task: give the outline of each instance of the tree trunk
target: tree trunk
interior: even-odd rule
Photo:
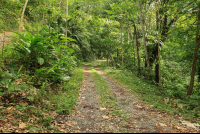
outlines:
[[[135,53],[134,40],[135,37],[134,32],[132,35],[130,31],[130,38],[132,38],[132,42],[134,55],[134,69],[136,64],[135,61]]]
[[[129,44],[129,38],[130,34],[129,29],[129,23],[127,26],[127,39],[128,39],[127,43]]]
[[[156,58],[155,73],[155,81],[157,86],[159,87],[160,83],[160,27],[159,23],[160,25],[159,20],[159,1],[158,3],[158,10],[156,14],[156,20],[158,35],[158,43],[156,45]]]
[[[138,74],[140,71],[140,62],[139,49],[139,44],[137,35],[137,31],[134,21],[133,22],[134,30],[136,42],[137,55],[138,63]]]
[[[200,66],[198,66],[198,82],[200,82]],[[200,63],[200,56],[198,54],[198,60]],[[199,63],[199,65],[200,65],[200,64]]]
[[[123,64],[123,44],[122,33],[122,29],[123,25],[121,21],[121,41],[122,53],[122,66]]]
[[[109,66],[109,60],[108,62],[109,56],[108,55],[108,51],[106,49],[106,54],[107,62],[107,66]]]
[[[19,25],[18,34],[20,32],[23,19],[24,14],[28,1],[29,0],[26,0],[26,1],[23,8],[20,21]]]
[[[43,27],[45,18],[45,14],[43,13],[42,23],[42,27]],[[46,0],[45,1],[44,5],[45,3],[45,8],[46,6]]]
[[[3,52],[5,40],[6,34],[5,29],[4,27],[4,32],[2,40],[3,43],[2,48],[2,60],[3,58]]]
[[[117,47],[117,63],[119,63],[119,51]]]
[[[196,46],[194,52],[193,63],[192,67],[191,78],[189,88],[187,92],[187,95],[191,95],[193,90],[194,80],[196,69],[196,65],[198,57],[198,52],[200,45],[200,36],[199,32],[200,26],[200,4],[198,7],[197,17],[198,16],[197,26],[196,37]]]
[[[66,0],[66,37],[68,37],[67,33],[68,29],[68,0]],[[67,39],[66,41],[66,46],[67,44]]]
[[[144,19],[142,15],[142,11],[140,5],[139,0],[138,1],[138,5],[139,11],[141,22],[143,36],[143,40],[145,52],[145,54],[147,65],[148,70],[149,74],[148,72],[148,76],[149,78],[150,69],[149,58],[147,50],[146,41],[145,37],[144,24]]]
[[[168,21],[167,17],[169,16],[163,14],[159,16],[159,18],[156,19],[163,20],[165,21],[161,21],[159,22],[160,24],[159,23],[160,29],[160,33],[161,35],[160,40],[163,42],[167,39],[168,33],[170,29],[170,28],[172,25],[173,24],[177,21],[179,17],[177,16],[169,22],[168,26],[167,23],[167,19]],[[155,46],[155,50],[152,52],[151,53],[150,63],[150,67],[152,66],[157,56],[157,49]],[[164,18],[161,18],[160,16],[164,16]],[[158,30],[158,26],[157,24],[157,28]],[[165,3],[165,0],[164,1]]]

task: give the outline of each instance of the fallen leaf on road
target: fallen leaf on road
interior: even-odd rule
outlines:
[[[66,123],[68,122],[64,123],[70,127],[72,127],[71,123]]]
[[[164,102],[167,103],[169,102],[169,98],[167,96],[165,99],[164,97]]]
[[[178,127],[179,126],[175,127],[180,130],[184,130],[186,128]]]
[[[7,108],[6,109],[7,114],[8,113],[12,113],[14,109],[13,107],[9,107]]]
[[[167,125],[162,123],[159,123],[160,126],[167,127]]]
[[[106,108],[100,108],[101,111],[106,110]]]
[[[11,120],[16,119],[12,116],[8,116],[10,117],[7,119]]]
[[[5,122],[2,120],[0,120],[0,126],[2,126],[3,127]]]
[[[60,131],[66,133],[67,131],[63,129],[60,129]]]
[[[64,122],[63,121],[59,121],[59,123],[63,124]]]
[[[195,128],[198,127],[200,127],[200,125],[196,123],[191,123],[187,121],[181,121],[181,123],[187,126]]]
[[[26,124],[24,123],[19,123],[19,128],[22,129],[26,127]]]
[[[177,106],[182,109],[183,107],[183,105],[179,104]]]
[[[109,117],[107,116],[102,116],[103,119],[109,119]]]
[[[33,123],[33,118],[29,118],[28,122],[31,123]]]
[[[140,109],[144,107],[137,105],[135,106],[139,108],[140,108]]]
[[[17,111],[17,114],[21,115],[23,114],[19,111]]]
[[[154,106],[153,105],[149,105],[149,107],[153,108]]]
[[[74,125],[77,125],[77,122],[70,122]]]

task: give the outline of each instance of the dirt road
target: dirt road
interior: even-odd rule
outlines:
[[[105,133],[117,133],[121,132],[140,133],[147,133],[145,132],[154,133],[176,133],[189,132],[187,133],[196,132],[200,132],[200,129],[197,127],[193,127],[180,123],[180,119],[172,119],[167,117],[162,113],[151,107],[142,103],[139,98],[128,92],[128,89],[126,89],[117,84],[100,69],[96,66],[94,66],[97,71],[101,76],[106,81],[110,88],[110,89],[115,97],[115,100],[119,103],[119,107],[124,111],[125,111],[129,118],[128,120],[125,120],[121,117],[114,117],[110,115],[107,111],[107,109],[101,106],[98,93],[96,92],[96,88],[94,80],[92,79],[88,65],[84,65],[84,79],[76,107],[72,115],[64,116],[58,116],[54,119],[53,123],[59,126],[61,131],[67,133],[65,132],[75,133],[73,132],[88,133],[92,132],[97,133],[98,132]],[[121,125],[125,123],[127,125]]]

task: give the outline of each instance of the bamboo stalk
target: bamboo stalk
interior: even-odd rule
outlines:
[[[3,50],[4,48],[5,36],[6,35],[5,32],[6,34],[5,30],[3,36],[2,41],[3,43],[2,48],[2,60],[3,58]]]
[[[158,66],[159,64],[158,71],[158,88],[160,85],[160,75],[161,77],[160,72],[160,48],[159,50],[160,42],[160,26],[158,26]],[[159,0],[158,2],[158,18],[159,16]],[[159,23],[160,23],[160,22],[159,21]]]
[[[144,23],[144,16],[142,14],[142,7],[141,9],[139,0],[137,0],[138,2],[139,13],[140,15],[142,29],[143,39],[145,54],[147,63],[148,73],[148,79],[149,77],[150,69],[149,58],[147,49],[145,36]]]
[[[25,5],[24,5],[21,17],[19,25],[18,34],[20,31],[22,22],[24,14],[28,1],[29,0],[26,0]]]
[[[68,24],[67,22],[68,20],[68,0],[66,0],[66,37],[68,37],[67,33],[68,29],[68,25],[67,27]],[[66,47],[68,43],[67,42],[66,40]]]

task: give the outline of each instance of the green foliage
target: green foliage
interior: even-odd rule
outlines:
[[[69,75],[72,70],[76,65],[76,58],[71,54],[75,51],[72,49],[67,47],[63,50],[60,48],[64,46],[61,44],[57,45],[56,46],[57,42],[61,42],[58,37],[62,38],[63,35],[57,36],[57,33],[52,33],[51,38],[46,38],[47,35],[46,35],[44,31],[38,33],[44,33],[44,35],[40,35],[40,34],[33,35],[30,33],[26,31],[26,34],[24,35],[17,33],[22,39],[21,39],[20,43],[16,44],[14,48],[13,49],[15,53],[16,57],[15,62],[19,64],[23,64],[25,66],[26,72],[30,75],[36,74],[35,75],[35,86],[39,84],[37,83],[42,83],[48,81],[52,83],[58,83],[63,80],[65,81],[68,79],[69,81],[69,76],[62,76],[64,73]]]
[[[13,90],[15,86],[14,84],[13,86],[13,80],[14,82],[15,78],[11,73],[7,72],[5,72],[1,71],[0,74],[0,86],[1,84],[0,91],[1,89],[0,94],[0,96],[2,96],[8,92],[10,91],[14,91]]]
[[[1,7],[0,5],[0,13],[1,11],[0,20],[0,32],[3,32],[4,30],[9,31],[15,29],[17,29],[18,25],[17,18],[20,12],[21,4],[20,2],[14,1],[11,2],[10,0],[1,0],[0,3]],[[11,18],[13,19],[10,19]]]
[[[69,82],[65,83],[64,87],[62,87],[62,91],[57,94],[53,96],[51,100],[53,104],[56,104],[56,110],[58,113],[65,114],[69,114],[72,108],[74,108],[75,105],[77,100],[78,92],[79,89],[82,81],[83,79],[83,71],[81,67],[78,68],[77,68],[72,72],[72,76]]]

